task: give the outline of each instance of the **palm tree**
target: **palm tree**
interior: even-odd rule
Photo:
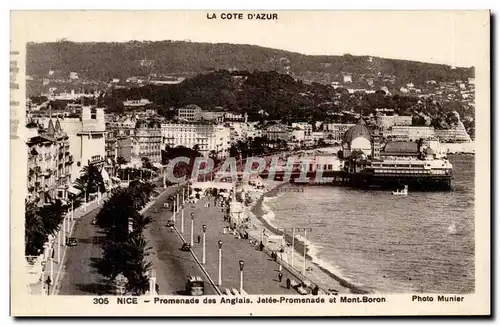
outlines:
[[[145,294],[149,288],[149,278],[148,273],[153,265],[144,258],[149,255],[150,248],[147,243],[142,234],[136,234],[130,237],[124,248],[127,258],[124,274],[128,281],[127,286],[127,290],[136,295]]]
[[[26,203],[25,222],[25,255],[39,255],[47,238],[47,233],[45,229],[42,217],[38,214],[35,205],[31,203]]]
[[[66,212],[65,208],[60,200],[56,200],[55,202],[49,205],[40,208],[37,213],[42,219],[47,236],[48,235],[55,235],[57,231],[58,231],[63,220]]]
[[[114,242],[119,238],[125,238],[128,233],[128,221],[137,213],[130,198],[130,195],[128,189],[118,189],[104,204],[102,208],[96,216],[97,225],[105,230]]]
[[[75,188],[81,191],[85,198],[86,200],[88,197],[87,189],[88,187],[88,176],[86,175],[81,175],[80,177],[75,180],[74,185]]]
[[[104,180],[103,179],[101,172],[97,166],[95,164],[89,163],[87,166],[83,167],[82,172],[82,176],[86,176],[87,180],[88,180],[87,185],[87,194],[93,194],[91,193],[101,192],[101,193],[105,192]]]
[[[134,233],[135,232],[138,233],[142,233],[142,232],[152,221],[151,217],[147,216],[145,216],[142,214],[136,214],[132,220]]]

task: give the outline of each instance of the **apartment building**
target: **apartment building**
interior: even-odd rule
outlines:
[[[383,136],[387,138],[391,138],[397,140],[416,141],[420,139],[427,139],[435,137],[435,132],[434,127],[430,126],[394,126],[389,129],[383,131]]]
[[[137,124],[134,134],[131,138],[131,162],[134,164],[140,164],[143,158],[148,158],[151,163],[161,163],[162,134],[161,129],[158,124],[149,124],[143,120]]]
[[[229,128],[224,126],[211,123],[165,123],[161,125],[161,131],[163,139],[165,145],[172,147],[182,146],[190,148],[197,148],[203,155],[208,156],[211,151],[214,151],[219,156],[227,156],[227,152],[230,146],[230,138],[231,134]]]
[[[27,141],[28,159],[27,165],[28,173],[27,189],[28,191],[27,200],[31,202],[36,202],[41,205],[54,199],[67,199],[69,186],[71,185],[71,167],[74,162],[73,157],[70,153],[70,144],[68,136],[62,129],[58,119],[55,123],[50,119],[46,130],[41,130]]]

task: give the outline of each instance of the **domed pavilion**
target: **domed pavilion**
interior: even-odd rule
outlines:
[[[371,143],[371,133],[364,121],[361,118],[358,124],[350,128],[345,132],[342,143],[342,148],[344,157],[349,157],[353,151],[362,151],[366,155],[371,155],[372,148]]]

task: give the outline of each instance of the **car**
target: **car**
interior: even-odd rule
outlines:
[[[199,276],[189,276],[186,283],[186,293],[187,295],[196,296],[204,295],[204,291],[205,285],[203,279]]]
[[[185,244],[184,242],[181,248],[182,251],[190,251],[191,247],[191,245],[190,244],[185,242]]]
[[[66,242],[66,246],[76,246],[77,244],[78,243],[76,238],[74,237],[70,237],[68,238],[67,238]]]
[[[93,218],[91,224],[94,225],[98,224],[97,223],[97,221],[94,217],[94,220]]]
[[[174,225],[174,221],[172,220],[168,220],[167,223],[167,225],[165,226],[169,227],[173,227]]]

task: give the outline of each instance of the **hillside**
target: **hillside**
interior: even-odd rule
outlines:
[[[412,81],[416,85],[422,85],[427,80],[446,81],[463,80],[474,75],[474,68],[463,68],[451,69],[450,66],[410,61],[379,58],[375,57],[346,55],[340,56],[313,56],[251,45],[198,43],[175,41],[111,43],[97,43],[93,42],[79,43],[61,41],[50,43],[28,43],[27,48],[27,74],[36,77],[46,77],[50,69],[64,76],[68,76],[69,72],[77,72],[81,78],[103,81],[107,81],[114,77],[122,79],[132,76],[147,76],[151,74],[190,76],[206,72],[226,69],[230,70],[267,71],[272,70],[289,73],[298,78],[327,83],[338,80],[343,73],[375,75],[379,74],[396,76],[396,85]]]
[[[374,93],[368,94],[361,92],[349,94],[347,90],[317,83],[307,84],[288,75],[272,72],[230,72],[225,70],[200,75],[187,79],[180,84],[163,86],[146,85],[142,87],[111,89],[106,92],[100,100],[102,104],[110,112],[114,111],[123,112],[122,102],[128,99],[148,98],[160,114],[170,119],[174,114],[171,108],[178,108],[193,104],[200,106],[204,110],[223,108],[234,112],[247,113],[250,121],[267,120],[280,120],[286,123],[305,121],[312,123],[316,121],[339,122],[357,122],[356,114],[375,114],[377,108],[393,109],[398,115],[414,115],[414,124],[425,124],[426,120],[422,116],[428,117],[430,123],[437,129],[447,129],[456,123],[453,112],[457,111],[465,120],[466,127],[470,133],[473,128],[474,109],[458,101],[436,101],[432,97],[422,100],[413,96],[389,95],[380,90]],[[342,112],[353,112],[344,116]]]

